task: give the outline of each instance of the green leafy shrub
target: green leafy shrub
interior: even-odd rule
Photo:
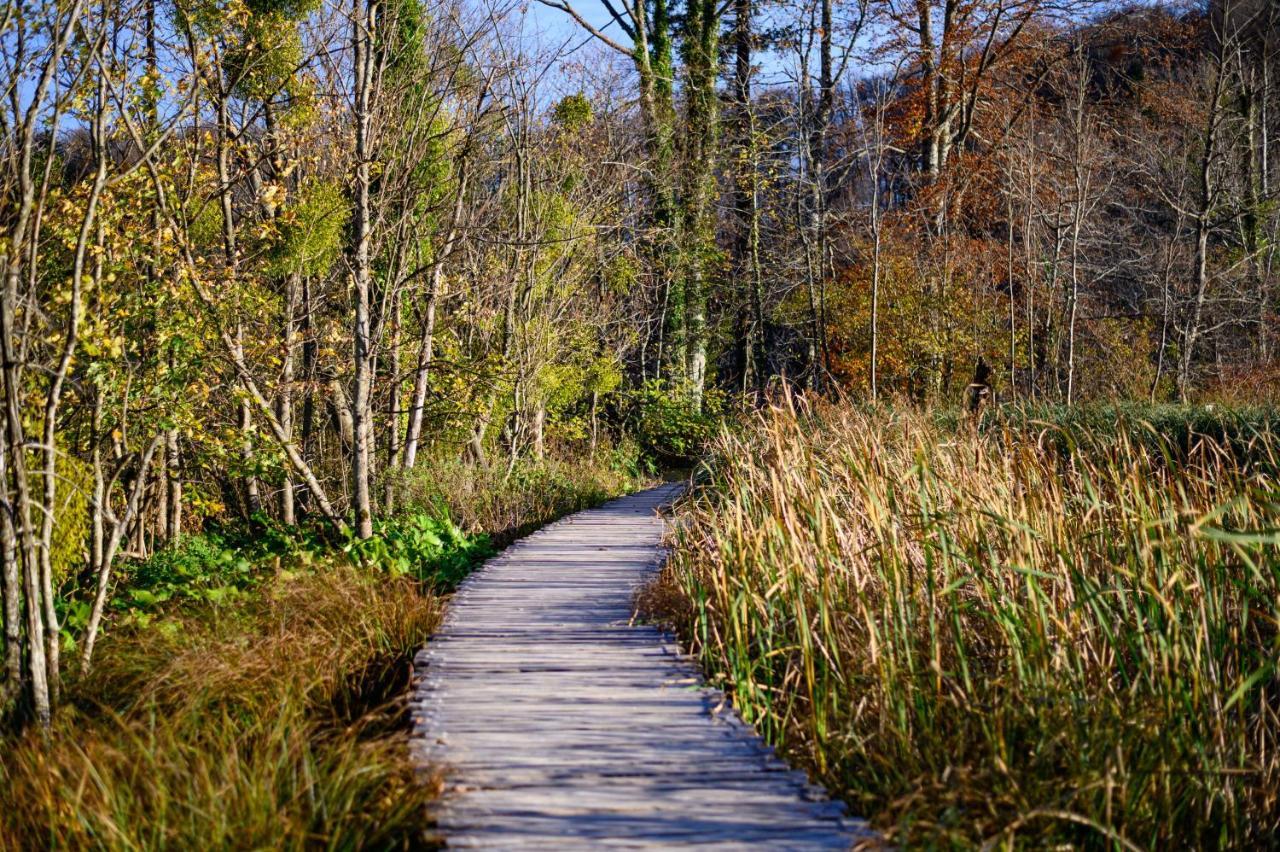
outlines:
[[[611,470],[615,471],[633,482],[642,482],[653,476],[655,472],[650,459],[646,458],[639,443],[635,439],[628,436],[617,442],[608,449],[608,465]]]
[[[121,587],[112,602],[112,609],[127,620],[146,624],[165,604],[224,603],[239,597],[281,573],[289,574],[331,564],[335,560],[400,576],[409,576],[441,591],[450,588],[493,551],[487,534],[467,534],[446,517],[423,513],[410,513],[375,522],[374,536],[363,541],[350,535],[338,542],[326,527],[287,526],[264,516],[256,516],[247,524],[214,526],[207,532],[189,536],[145,559],[124,566]],[[69,595],[63,605],[69,637],[87,621],[88,604]]]
[[[563,515],[599,503],[638,487],[643,481],[634,443],[600,451],[599,460],[523,462],[510,469],[489,469],[457,463],[423,466],[403,482],[405,510],[394,516],[377,520],[372,538],[339,537],[331,528],[317,525],[287,525],[261,514],[246,522],[211,524],[203,533],[186,536],[149,557],[122,565],[111,607],[117,621],[146,625],[172,605],[223,604],[250,594],[264,581],[342,562],[412,578],[442,592],[449,590],[494,551],[495,543],[504,543]],[[89,604],[74,585],[67,586],[60,599],[65,641],[70,645],[88,620]]]
[[[410,576],[440,589],[451,588],[476,565],[494,551],[486,534],[468,535],[446,517],[438,518],[422,512],[374,522],[374,536],[363,540],[352,537],[343,546],[344,551],[355,563],[380,568],[395,576]]]
[[[648,381],[627,395],[625,402],[625,419],[645,455],[659,463],[688,463],[695,460],[723,423],[727,402],[724,393],[714,388],[706,388],[699,400],[691,387],[655,379]]]

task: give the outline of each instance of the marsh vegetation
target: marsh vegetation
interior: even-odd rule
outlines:
[[[1111,408],[998,412],[979,422],[918,411],[795,401],[762,412],[711,444],[706,483],[687,500],[671,560],[653,597],[655,610],[674,622],[746,717],[898,842],[908,846],[1072,844],[1098,848],[1251,847],[1268,844],[1280,826],[1277,693],[1280,604],[1280,450],[1269,410]]]

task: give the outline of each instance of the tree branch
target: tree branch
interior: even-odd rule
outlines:
[[[633,50],[625,47],[607,36],[600,30],[592,25],[578,12],[564,0],[537,0],[543,5],[560,10],[574,19],[577,23],[602,42],[617,51],[627,56],[632,56]],[[634,30],[628,34],[634,36]]]

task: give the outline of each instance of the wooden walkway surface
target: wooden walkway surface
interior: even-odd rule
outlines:
[[[663,522],[657,510],[679,494],[679,486],[662,486],[570,516],[514,544],[467,580],[455,595],[442,628],[415,662],[414,759],[425,771],[444,771],[445,791],[436,810],[437,829],[451,847],[524,848],[668,848],[693,845],[710,848],[846,849],[867,830],[785,764],[726,706],[721,694],[705,687],[694,664],[681,655],[673,639],[651,626],[632,626],[633,593],[659,565]]]

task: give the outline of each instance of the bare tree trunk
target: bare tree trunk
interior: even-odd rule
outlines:
[[[5,716],[11,705],[21,692],[23,684],[23,637],[21,621],[22,613],[22,591],[16,549],[16,536],[12,521],[12,504],[9,497],[8,456],[6,433],[0,429],[0,540],[0,564],[3,599],[5,679],[0,687],[0,719]]]
[[[1063,250],[1067,229],[1063,222],[1063,216],[1060,207],[1054,211],[1053,230],[1053,250],[1048,262],[1049,266],[1049,274],[1046,289],[1047,294],[1045,344],[1047,352],[1052,352],[1053,378],[1053,386],[1056,393],[1061,394],[1063,389],[1060,352],[1061,344],[1060,318],[1057,314],[1058,299],[1057,295],[1060,284]]]
[[[57,511],[57,423],[63,388],[78,344],[85,268],[91,234],[101,235],[95,227],[98,202],[107,179],[106,134],[103,115],[107,108],[105,78],[100,72],[96,108],[92,125],[93,144],[96,167],[77,239],[72,269],[72,282],[66,331],[58,363],[51,376],[46,395],[43,417],[43,506],[40,536],[40,579],[44,606],[45,652],[48,667],[50,701],[55,707],[60,701],[60,630],[53,583],[52,542],[54,522]],[[96,279],[100,279],[101,265],[95,263]]]
[[[354,0],[352,8],[352,40],[354,56],[355,84],[353,118],[355,129],[355,175],[353,201],[351,258],[353,279],[353,337],[354,383],[351,407],[353,425],[352,482],[356,534],[362,539],[372,536],[371,451],[371,401],[373,360],[370,311],[372,282],[371,257],[372,217],[370,185],[373,153],[372,118],[376,61],[373,40],[380,10],[377,0]]]
[[[735,206],[739,222],[739,232],[736,244],[736,274],[744,281],[747,290],[745,332],[743,342],[743,389],[753,389],[758,400],[763,398],[768,378],[768,368],[765,350],[765,328],[762,271],[760,267],[759,155],[756,137],[755,115],[751,92],[752,60],[754,35],[752,25],[752,0],[735,0],[734,46],[735,50],[734,88],[737,116],[738,147],[740,151],[738,172],[735,176]]]
[[[95,388],[93,394],[93,409],[91,417],[90,439],[91,445],[91,462],[94,482],[91,496],[90,567],[97,572],[103,564],[106,542],[107,485],[103,468],[101,447],[102,433],[103,401],[101,389]]]
[[[23,408],[22,359],[18,351],[15,318],[19,310],[23,259],[30,249],[30,261],[34,264],[43,194],[38,204],[34,171],[38,130],[52,125],[56,136],[60,106],[55,106],[52,116],[43,112],[49,92],[71,38],[81,20],[82,0],[76,0],[50,24],[48,37],[39,47],[43,52],[29,68],[33,76],[12,82],[11,123],[7,123],[9,179],[5,242],[0,259],[0,378],[3,384],[5,441],[12,492],[3,484],[10,519],[15,526],[15,557],[21,568],[22,595],[25,600],[28,668],[31,706],[38,723],[47,728],[51,720],[52,705],[43,613],[51,610],[54,602],[44,600],[47,587],[43,580],[32,516],[33,498],[27,466]],[[17,21],[19,43],[28,34],[26,21]]]
[[[1195,215],[1195,250],[1193,295],[1189,315],[1183,330],[1182,348],[1179,375],[1179,398],[1184,402],[1189,399],[1195,350],[1200,338],[1209,281],[1208,257],[1211,222],[1219,191],[1214,179],[1213,170],[1218,154],[1218,144],[1222,113],[1222,99],[1226,78],[1225,57],[1226,47],[1220,44],[1216,49],[1202,149],[1197,172],[1198,205]]]
[[[1091,189],[1091,171],[1087,161],[1091,155],[1086,137],[1089,127],[1085,114],[1089,79],[1087,62],[1081,45],[1077,51],[1078,64],[1075,96],[1071,108],[1071,131],[1072,141],[1071,162],[1073,185],[1069,299],[1067,313],[1067,374],[1066,403],[1070,406],[1074,401],[1075,395],[1077,325],[1079,312],[1081,264],[1081,236]]]
[[[251,470],[254,463],[254,453],[252,437],[253,422],[250,402],[246,399],[242,399],[239,406],[239,426],[241,434],[241,459],[246,468]],[[262,511],[261,489],[257,476],[252,473],[246,473],[245,480],[246,507],[250,516]],[[237,326],[236,335],[236,344],[240,351],[241,358],[243,358],[242,329]]]
[[[814,322],[818,367],[816,387],[822,388],[830,371],[830,355],[827,343],[826,296],[828,276],[829,239],[828,226],[828,137],[834,106],[834,89],[832,0],[820,0],[819,45],[819,87],[815,117],[810,144],[812,171],[812,208],[816,262],[816,294],[810,297],[816,299]]]
[[[126,530],[139,516],[142,495],[146,487],[151,461],[157,449],[164,442],[164,434],[159,434],[149,444],[139,460],[138,473],[134,481],[127,500],[125,515],[120,518],[111,517],[112,532],[103,549],[101,561],[96,567],[97,575],[95,595],[86,629],[81,659],[82,670],[87,673],[91,668],[93,652],[108,596],[112,565]],[[103,506],[110,518],[110,508],[104,495]]]
[[[1067,370],[1066,403],[1070,406],[1074,400],[1076,337],[1079,297],[1079,252],[1081,205],[1078,200],[1073,213],[1070,281],[1068,294],[1067,339]]]
[[[460,164],[457,192],[450,227],[439,253],[433,260],[428,296],[422,320],[422,327],[414,379],[414,384],[404,445],[402,467],[406,470],[414,468],[421,439],[425,404],[434,352],[435,327],[439,300],[443,297],[444,277],[444,264],[457,245],[468,183],[468,172],[466,160]]]
[[[402,378],[400,361],[401,329],[402,324],[400,295],[398,291],[391,299],[391,311],[390,370],[388,378],[386,466],[383,501],[383,511],[390,514],[394,509],[396,482],[391,474],[395,467],[400,451],[400,428],[401,422],[400,403]]]
[[[920,49],[921,83],[924,95],[924,111],[923,122],[926,134],[921,141],[921,168],[931,183],[939,177],[942,165],[940,161],[938,141],[940,123],[938,90],[941,85],[933,33],[932,4],[926,0],[917,0],[919,51]]]
[[[165,539],[170,542],[175,542],[182,537],[183,521],[183,486],[181,456],[178,430],[171,428],[164,431],[165,445],[163,462],[164,470],[164,479],[163,486],[165,497],[165,508],[163,519]]]
[[[300,319],[302,367],[304,390],[301,421],[300,456],[305,459],[313,457],[313,447],[315,431],[315,389],[318,378],[317,373],[317,345],[313,323],[313,312],[314,308],[310,278],[304,277],[301,283],[301,303],[302,315]],[[305,487],[300,489],[299,502],[304,512],[308,506],[305,498],[313,498]]]
[[[215,95],[217,107],[217,140],[216,161],[218,174],[224,260],[226,274],[233,290],[237,282],[239,264],[230,157],[234,137],[229,110],[229,94],[226,90],[226,84],[219,71]],[[246,469],[251,471],[253,463],[252,420],[249,401],[242,398],[239,408],[239,426],[241,433],[241,457]],[[257,477],[249,472],[245,478],[246,508],[253,515],[261,510],[261,492]],[[242,325],[237,318],[233,337],[236,361],[244,362],[244,338]]]
[[[468,452],[473,462],[483,468],[488,468],[489,462],[485,448],[484,439],[493,415],[493,400],[491,396],[488,408],[478,416],[472,427],[467,446]]]
[[[545,430],[546,410],[544,401],[539,400],[535,407],[532,428],[532,440],[534,457],[542,461],[545,457]]]
[[[4,259],[3,300],[0,304],[0,374],[3,378],[5,411],[6,446],[13,483],[13,502],[8,509],[16,522],[17,557],[22,569],[22,591],[26,606],[26,626],[29,680],[32,708],[40,724],[47,727],[51,718],[51,700],[47,662],[43,640],[45,633],[37,544],[33,532],[31,492],[24,449],[26,440],[22,410],[20,365],[14,323],[21,273],[17,258],[21,254],[27,222],[20,218],[11,240],[11,251]],[[30,186],[29,171],[25,170],[27,177],[25,192],[35,193]],[[23,206],[29,217],[31,203]]]
[[[591,459],[594,460],[597,451],[598,443],[598,412],[599,392],[593,389],[591,397],[590,432],[590,447],[589,454]]]
[[[165,451],[163,459],[164,477],[163,481],[161,521],[165,540],[172,542],[181,537],[182,519],[182,481],[177,428],[172,428],[165,431]],[[157,0],[146,0],[144,12],[145,38],[145,60],[148,76],[159,80],[159,62],[157,42]],[[147,142],[154,142],[160,131],[159,98],[150,92],[147,96]],[[161,210],[153,207],[150,218],[153,257],[159,257],[162,249],[161,235],[162,231]],[[154,281],[159,279],[162,271],[152,266],[147,271]],[[170,353],[171,366],[173,357]]]
[[[1162,276],[1161,323],[1159,340],[1157,350],[1157,363],[1150,390],[1150,402],[1155,404],[1160,382],[1163,376],[1169,339],[1171,312],[1171,285],[1172,247],[1166,254],[1165,270]]]
[[[1250,289],[1256,296],[1260,305],[1266,304],[1266,289],[1261,260],[1263,240],[1261,224],[1260,149],[1261,140],[1259,94],[1261,73],[1260,69],[1253,68],[1242,54],[1246,53],[1242,45],[1237,45],[1237,61],[1241,68],[1239,74],[1241,118],[1244,122],[1240,169],[1240,178],[1243,191],[1241,225],[1247,275]],[[1258,333],[1254,336],[1258,363],[1266,363],[1266,318],[1265,310],[1258,315]],[[1250,59],[1259,59],[1249,50]]]
[[[1173,313],[1172,293],[1174,273],[1174,262],[1176,247],[1181,239],[1184,215],[1180,209],[1176,212],[1174,227],[1166,244],[1164,261],[1161,279],[1161,321],[1156,366],[1150,390],[1150,402],[1156,403],[1160,382],[1163,377],[1168,356],[1168,347],[1172,331]]]
[[[431,272],[431,282],[423,318],[409,417],[404,446],[402,467],[406,470],[412,469],[416,463],[423,423],[426,398],[429,387],[430,372],[434,353],[434,342],[437,308],[443,282],[443,266],[438,263]]]
[[[1179,400],[1185,403],[1189,400],[1190,394],[1191,376],[1195,350],[1199,340],[1208,286],[1208,238],[1209,230],[1207,216],[1203,213],[1196,217],[1196,236],[1194,292],[1190,314],[1184,329],[1179,377]]]
[[[288,440],[293,441],[295,432],[294,417],[294,386],[296,378],[296,338],[298,305],[301,275],[291,272],[287,277],[283,337],[283,355],[281,387],[278,393],[278,416],[282,430]],[[281,500],[281,520],[286,524],[296,524],[296,482],[291,472],[286,468],[282,485]]]

